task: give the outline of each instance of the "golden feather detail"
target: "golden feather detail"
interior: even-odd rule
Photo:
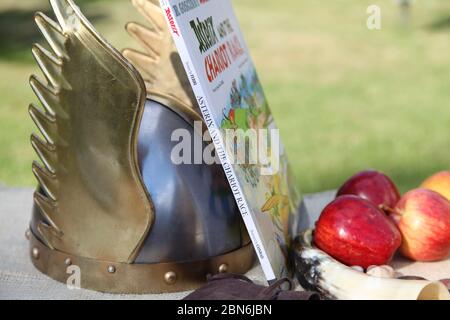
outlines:
[[[126,25],[126,29],[130,36],[137,41],[144,51],[140,51],[133,49],[127,49],[123,50],[123,54],[141,73],[145,81],[148,94],[153,99],[164,104],[171,103],[180,104],[200,114],[195,96],[193,92],[186,74],[181,60],[166,23],[162,9],[152,1],[148,0],[130,0],[138,11],[150,24],[151,28],[147,27],[135,22],[131,22]]]
[[[51,51],[38,44],[33,45],[32,53],[46,80],[41,80],[35,76],[30,76],[30,85],[43,107],[30,104],[29,113],[44,139],[35,134],[31,135],[31,144],[42,163],[33,162],[32,170],[40,186],[34,196],[34,202],[42,218],[37,224],[35,231],[43,242],[51,248],[88,258],[129,263],[133,262],[154,221],[154,214],[149,196],[140,177],[137,159],[137,135],[145,101],[145,85],[140,75],[128,61],[99,35],[71,0],[49,0],[59,23],[40,13],[36,13],[35,20]]]

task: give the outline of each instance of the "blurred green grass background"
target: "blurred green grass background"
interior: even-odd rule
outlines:
[[[235,0],[234,5],[269,99],[302,191],[315,192],[338,187],[348,176],[361,169],[376,168],[388,173],[403,191],[415,187],[426,177],[436,171],[450,169],[450,1],[442,0],[414,1],[409,23],[402,22],[399,8],[394,0],[336,0],[332,1],[302,0]],[[33,73],[40,74],[30,54],[31,43],[42,40],[31,18],[36,10],[49,11],[47,0],[2,0],[0,4],[0,184],[15,186],[35,185],[30,168],[34,155],[29,143],[29,135],[35,129],[27,113],[27,105],[35,99],[28,85],[28,76]],[[134,45],[122,27],[128,21],[141,19],[128,0],[78,0],[78,4],[101,33],[119,49]],[[382,31],[369,31],[366,26],[366,8],[372,4],[378,4],[382,11]]]

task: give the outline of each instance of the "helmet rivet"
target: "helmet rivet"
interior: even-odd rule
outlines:
[[[170,271],[165,274],[164,279],[167,284],[171,285],[175,284],[176,280],[177,280],[177,276],[175,272],[171,271]]]
[[[111,265],[110,267],[109,265],[107,271],[112,274],[113,273],[117,272],[116,271],[116,268],[115,267]]]
[[[225,262],[223,265],[222,263],[219,267],[219,273],[226,273],[228,270],[228,266]]]
[[[40,255],[38,248],[34,247],[32,250],[32,255],[34,259],[39,259]]]
[[[25,233],[25,236],[27,240],[30,240],[31,236],[31,232],[30,229],[27,229]]]
[[[68,266],[72,265],[72,262],[70,258],[65,259],[65,262],[64,262],[66,266]]]

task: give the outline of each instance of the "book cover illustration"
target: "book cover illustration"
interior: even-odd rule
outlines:
[[[217,155],[224,169],[268,282],[287,275],[287,249],[290,239],[290,229],[297,215],[300,199],[284,148],[253,63],[241,32],[230,1],[226,0],[160,0],[161,5],[179,53],[215,147]]]

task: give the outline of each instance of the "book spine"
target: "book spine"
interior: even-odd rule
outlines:
[[[160,4],[162,9],[181,59],[203,116],[206,122],[218,156],[220,160],[242,216],[244,222],[256,252],[266,279],[270,282],[276,279],[275,275],[267,254],[266,249],[263,244],[246,199],[242,191],[242,189],[237,179],[236,174],[226,150],[222,135],[219,128],[216,126],[211,113],[210,101],[202,87],[197,72],[194,67],[193,61],[186,44],[183,38],[181,30],[174,14],[169,0],[160,0]]]

